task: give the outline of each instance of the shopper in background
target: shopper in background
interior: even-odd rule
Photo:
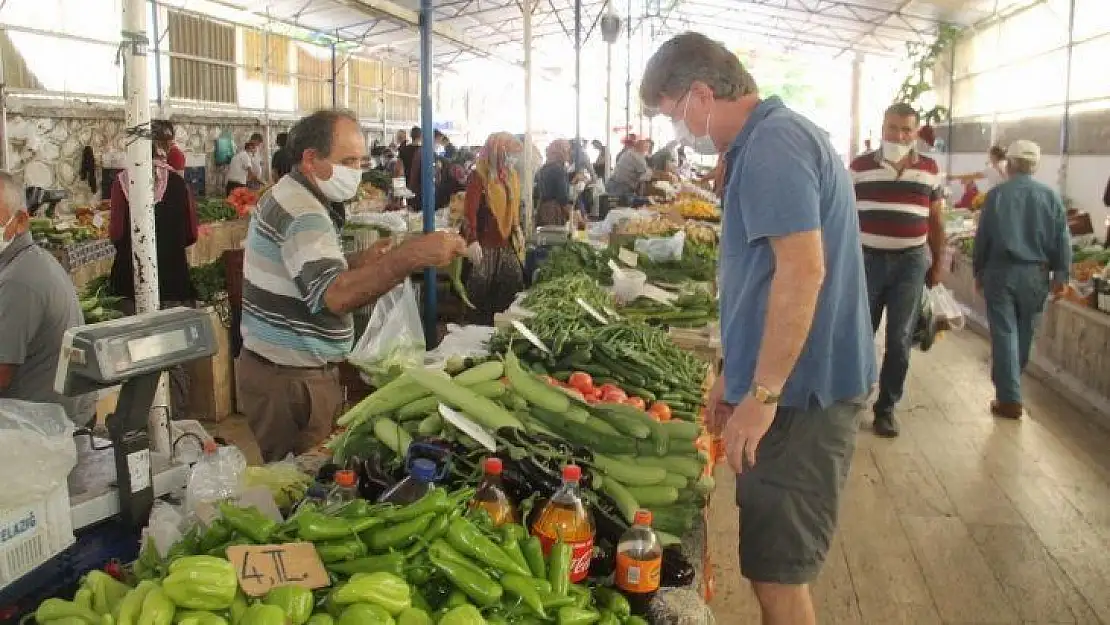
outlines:
[[[276,182],[291,171],[294,165],[292,154],[288,146],[289,134],[288,132],[277,133],[276,140],[277,150],[274,154],[271,161],[272,181]]]
[[[396,149],[402,147],[408,143],[409,139],[406,131],[402,129],[396,131],[392,145],[393,148]]]
[[[361,175],[359,164],[367,156],[366,143],[356,116],[347,111],[323,110],[300,119],[291,131],[290,149],[297,166],[262,196],[250,225],[245,246],[241,331],[244,346],[237,360],[238,403],[260,447],[263,462],[279,461],[291,453],[299,455],[319,445],[330,434],[344,399],[337,366],[348,355],[354,335],[352,311],[371,304],[418,269],[428,266],[444,266],[465,249],[461,237],[441,232],[408,237],[403,243],[389,248],[388,238],[348,260],[341,249],[339,234],[328,211],[329,203],[347,201],[356,195]]]
[[[499,132],[490,135],[479,156],[466,189],[464,235],[469,246],[468,255],[473,265],[466,280],[466,287],[471,299],[479,309],[472,315],[474,323],[493,326],[493,315],[508,308],[516,296],[524,287],[522,259],[524,248],[523,234],[520,229],[520,210],[521,200],[520,181],[516,166],[523,149],[522,143],[509,133]]]
[[[881,149],[855,157],[850,166],[854,182],[867,278],[867,288],[873,330],[877,333],[885,310],[886,316],[885,352],[879,378],[879,391],[873,407],[873,429],[878,436],[893,437],[900,433],[894,409],[902,396],[909,365],[914,330],[921,309],[924,286],[933,287],[940,282],[945,247],[943,181],[936,161],[916,152],[913,147],[920,120],[914,108],[906,103],[896,103],[887,108],[884,115]]]
[[[257,186],[261,184],[262,170],[262,165],[258,157],[258,150],[263,140],[261,133],[253,133],[241,151],[237,153],[228,166],[225,194],[229,196],[234,189],[246,186]]]
[[[625,153],[630,150],[635,148],[635,146],[638,141],[637,135],[633,134],[629,134],[624,137],[621,142],[621,149],[616,156],[614,163],[618,162]]]
[[[562,226],[570,221],[573,208],[573,203],[569,173],[571,150],[570,142],[565,139],[557,139],[548,145],[546,152],[547,160],[537,173],[534,190],[534,203],[536,207],[535,227]]]
[[[874,351],[868,317],[862,255],[850,178],[824,131],[784,105],[777,96],[761,99],[754,79],[731,51],[701,34],[684,33],[663,44],[649,60],[640,86],[643,103],[671,119],[677,136],[701,154],[729,154],[720,253],[720,304],[724,371],[708,394],[708,427],[723,436],[730,465],[738,473],[736,491],[740,511],[740,561],[742,574],[751,581],[766,625],[814,625],[816,619],[809,587],[821,568],[835,530],[840,493],[847,477],[857,429],[858,403],[874,381]]]
[[[611,175],[606,184],[607,194],[627,197],[640,195],[643,184],[652,178],[652,170],[647,161],[649,146],[649,140],[639,140],[632,148],[627,150],[618,159]]]
[[[156,120],[152,122],[152,138],[166,154],[166,161],[170,168],[180,174],[183,174],[186,167],[186,158],[184,153],[177,145],[175,141],[175,128],[172,123],[167,120]]]
[[[592,142],[592,146],[598,153],[593,165],[595,174],[599,180],[604,180],[608,173],[608,169],[610,165],[608,150],[604,142],[595,138]]]
[[[28,231],[29,219],[25,204],[25,188],[7,172],[0,172],[0,398],[59,404],[76,425],[85,426],[95,415],[95,393],[77,398],[63,397],[53,389],[63,337],[67,330],[85,324],[72,280],[53,255],[37,246]]]
[[[1009,179],[987,193],[976,234],[973,257],[973,270],[977,287],[985,297],[991,341],[992,362],[991,375],[997,398],[990,404],[991,413],[998,417],[1018,419],[1022,416],[1021,374],[1028,362],[1033,337],[1050,291],[1059,295],[1067,285],[1072,256],[1071,244],[1065,208],[1058,192],[1031,177],[1038,167],[1041,154],[1039,146],[1032,141],[1018,140],[1007,151]]]
[[[1006,156],[1006,151],[998,146],[992,146],[988,153],[988,160],[983,171],[974,173],[949,176],[949,180],[958,181],[966,185],[970,183],[975,185],[976,189],[979,193],[985,193],[1007,179]]]
[[[415,126],[410,129],[410,141],[403,144],[398,148],[398,159],[400,163],[400,170],[396,175],[408,178],[409,174],[412,170],[412,162],[415,154],[419,152],[422,145],[422,131],[420,127]],[[408,188],[415,193],[418,192],[410,187]]]

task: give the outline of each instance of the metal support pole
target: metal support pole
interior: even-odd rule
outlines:
[[[269,114],[269,58],[270,54],[269,39],[269,22],[267,21],[262,30],[262,61],[261,72],[263,96],[263,145],[262,154],[265,155],[264,166],[266,179],[273,183],[278,182],[273,177],[273,172],[270,166],[272,162],[270,156],[273,144]]]
[[[136,309],[139,314],[158,310],[160,305],[153,194],[153,170],[150,125],[150,101],[148,91],[148,39],[145,0],[125,0],[122,5],[122,31],[121,36],[125,74],[125,133],[127,137],[127,171],[129,179],[128,191]],[[171,450],[168,428],[169,413],[166,377],[162,375],[150,415],[149,432],[152,449],[156,452],[169,454]]]
[[[434,17],[433,0],[420,0],[420,109],[423,140],[421,148],[421,186],[423,221],[423,232],[428,233],[435,231],[434,163],[435,164],[433,115],[431,93],[433,50],[433,23]],[[427,267],[424,276],[424,324],[426,345],[430,350],[437,344],[436,319],[436,268]]]
[[[577,161],[581,143],[581,117],[582,113],[581,102],[581,62],[582,0],[575,0],[574,9],[575,81],[575,144],[572,157]],[[575,167],[579,167],[579,163],[575,162]]]
[[[2,50],[0,48],[0,170],[9,171],[11,162],[9,148],[9,142],[7,124],[7,107],[6,102],[7,94],[4,70],[4,62]]]
[[[626,17],[627,23],[626,62],[625,106],[625,134],[631,133],[631,42],[633,29],[632,24],[632,0],[628,0],[627,5],[627,13]]]
[[[331,100],[332,108],[337,108],[338,104],[337,93],[337,75],[338,71],[337,62],[337,49],[336,44],[334,41],[331,46]]]
[[[381,124],[383,140],[383,145],[389,145],[390,140],[387,123],[386,106],[385,66],[385,61],[379,61],[379,103],[381,119]]]
[[[946,171],[951,174],[952,170],[954,131],[953,121],[954,109],[954,90],[955,86],[954,75],[955,75],[956,47],[955,42],[953,42],[949,57],[948,104],[948,116],[947,125],[948,129],[946,147],[947,154],[946,163]]]
[[[851,71],[851,86],[850,101],[849,155],[852,159],[859,154],[860,150],[861,113],[860,108],[863,54],[857,52],[852,62]]]
[[[603,169],[602,174],[605,181],[609,178],[611,163],[612,113],[612,56],[613,44],[610,43],[606,45],[606,73],[605,108],[605,158],[603,162]]]
[[[1071,92],[1071,81],[1073,62],[1075,16],[1076,0],[1069,0],[1068,27],[1068,39],[1066,51],[1066,64],[1065,69],[1067,80],[1065,88],[1064,109],[1061,122],[1060,135],[1060,150],[1061,158],[1059,174],[1059,192],[1063,195],[1067,195],[1067,183],[1070,142]]]
[[[534,5],[534,0],[525,0],[523,7],[523,30],[524,61],[525,137],[525,143],[523,157],[525,175],[522,181],[522,192],[524,207],[524,217],[522,221],[524,230],[529,235],[533,232],[534,216],[533,196],[534,190],[532,151],[533,140],[532,127],[532,91],[533,83],[532,60],[532,16]],[[469,92],[467,98],[467,105],[469,109]]]
[[[166,113],[164,110],[165,103],[163,97],[161,68],[160,39],[160,33],[158,17],[159,12],[159,8],[158,4],[151,4],[151,30],[153,34],[154,70],[154,74],[156,95],[155,99],[159,113],[162,118],[166,118]]]

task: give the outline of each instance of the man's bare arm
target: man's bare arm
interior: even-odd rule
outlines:
[[[347,260],[350,269],[357,269],[377,261],[381,256],[387,252],[392,243],[391,237],[378,239],[367,249],[348,255]]]
[[[420,267],[423,261],[415,248],[403,245],[390,252],[382,255],[373,262],[343,272],[333,282],[324,295],[324,305],[334,314],[345,314],[372,303],[402,281],[416,269]]]
[[[775,267],[770,286],[764,331],[752,383],[763,385],[773,392],[781,391],[801,354],[810,332],[825,274],[823,244],[820,231],[812,230],[769,239],[775,260]]]
[[[935,201],[930,206],[928,233],[927,238],[932,258],[930,273],[930,280],[940,281],[940,274],[946,246],[946,238],[943,201]]]

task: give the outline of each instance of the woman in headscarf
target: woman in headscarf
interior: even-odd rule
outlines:
[[[466,287],[471,300],[478,309],[471,316],[474,323],[493,325],[493,315],[508,308],[517,294],[524,286],[522,261],[524,242],[519,222],[521,202],[520,181],[516,165],[523,148],[522,144],[509,133],[500,132],[491,134],[481,152],[467,186],[465,200],[465,220],[462,233],[470,247],[468,256],[475,261],[466,280]]]
[[[571,145],[567,139],[557,139],[548,145],[546,152],[547,162],[537,171],[534,192],[535,196],[536,216],[535,225],[539,227],[544,226],[563,226],[570,220],[573,207],[573,201],[568,171],[570,167]]]
[[[157,145],[153,145],[153,194],[156,246],[160,299],[163,308],[178,305],[191,305],[197,294],[191,281],[186,253],[187,248],[196,242],[198,234],[198,223],[195,205],[184,178],[173,170],[166,160],[166,153]],[[112,186],[110,195],[111,213],[109,232],[116,251],[109,279],[109,289],[112,295],[124,297],[125,311],[132,312],[134,304],[134,273],[130,232],[129,175],[126,169],[117,176]]]

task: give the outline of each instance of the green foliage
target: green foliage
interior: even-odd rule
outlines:
[[[907,56],[912,62],[909,73],[899,88],[894,101],[907,103],[914,105],[923,124],[936,124],[947,120],[950,114],[948,108],[939,104],[926,111],[917,103],[921,96],[933,90],[934,69],[942,54],[947,53],[956,42],[960,34],[960,29],[943,23],[938,29],[937,37],[932,43],[914,42],[906,42]]]

